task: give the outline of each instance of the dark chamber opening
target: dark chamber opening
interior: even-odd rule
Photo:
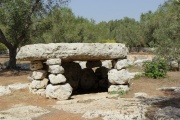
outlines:
[[[85,68],[82,69],[79,63],[73,62],[63,62],[62,65],[63,69],[64,67],[65,72],[64,74],[66,78],[68,83],[70,84],[73,89],[73,94],[71,95],[83,94],[94,93],[103,92],[107,92],[108,90],[109,83],[108,80],[108,69],[104,67]]]

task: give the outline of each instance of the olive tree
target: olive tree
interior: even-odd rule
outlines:
[[[7,48],[9,51],[9,59],[10,57],[8,68],[11,69],[15,69],[16,67],[16,56],[18,47],[25,44],[29,42],[32,34],[33,24],[36,23],[41,22],[42,18],[44,18],[48,12],[52,10],[54,7],[58,7],[67,3],[70,0],[0,0],[0,43],[4,44]]]

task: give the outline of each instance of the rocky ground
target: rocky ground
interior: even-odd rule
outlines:
[[[180,72],[168,72],[168,77],[164,79],[160,79],[156,80],[143,77],[132,80],[130,86],[130,90],[128,93],[119,95],[120,94],[114,94],[110,95],[106,92],[86,93],[81,94],[77,93],[72,96],[69,100],[65,101],[60,101],[53,99],[48,99],[38,95],[29,94],[28,85],[31,82],[27,80],[27,77],[30,73],[30,71],[0,71],[0,120],[38,120],[84,120],[88,119],[99,120],[103,119],[106,120],[139,120],[164,119],[168,120],[172,118],[176,120],[180,119]],[[141,70],[141,68],[130,68],[130,71],[136,71],[137,69]]]

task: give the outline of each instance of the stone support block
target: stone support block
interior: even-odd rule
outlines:
[[[46,88],[47,85],[49,80],[46,78],[42,79],[44,80],[33,80],[30,85],[31,88],[35,89],[39,89]]]
[[[126,92],[130,90],[129,89],[128,85],[112,85],[108,88],[108,92],[115,92],[113,91],[119,92],[117,91],[122,92],[120,91],[124,92],[122,91]]]
[[[38,71],[33,71],[32,76],[31,77],[36,80],[43,79],[46,77],[47,73],[47,71],[43,70],[36,70]]]
[[[69,99],[69,98],[71,95],[73,90],[69,83],[67,83],[63,85],[55,85],[49,84],[46,88],[46,97],[49,98],[55,98],[59,100],[64,100]]]
[[[129,83],[132,78],[132,76],[127,70],[123,69],[121,70],[113,69],[109,71],[108,74],[108,79],[111,84],[120,84],[118,85],[125,84],[129,84]]]
[[[30,66],[30,70],[34,70],[33,71],[42,69],[43,67],[43,62],[38,60],[36,61],[31,61]]]
[[[61,59],[57,58],[49,58],[51,59],[47,59],[46,64],[49,65],[61,65]]]
[[[112,69],[113,64],[112,66],[112,60],[103,60],[101,61],[102,63],[102,67],[104,67],[108,69]]]
[[[53,84],[59,84],[67,82],[66,81],[66,79],[64,75],[60,74],[54,75],[55,74],[50,74],[49,77],[50,82]]]
[[[50,65],[49,68],[48,72],[52,73],[53,74],[63,74],[64,72],[64,68],[62,66],[58,65]]]
[[[121,60],[123,59],[120,59],[120,61],[119,59],[115,65],[115,69],[122,70],[120,69],[126,68],[129,64],[128,65],[128,60],[126,59]]]
[[[40,96],[45,96],[45,90],[47,89],[37,89],[29,88],[30,92],[33,94],[42,95]]]

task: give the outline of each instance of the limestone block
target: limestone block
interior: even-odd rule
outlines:
[[[69,98],[71,96],[73,88],[72,90],[72,87],[70,86],[71,85],[67,83],[63,85],[55,85],[49,84],[46,88],[46,97],[49,98],[55,98],[59,100],[65,100]]]
[[[112,69],[113,64],[112,66],[112,60],[103,60],[101,61],[102,63],[102,67],[109,68],[107,69]]]
[[[129,64],[128,65],[128,60],[126,59],[120,60],[122,59],[118,60],[116,64],[115,65],[115,69],[122,70],[120,69],[126,68]]]
[[[66,79],[64,75],[60,74],[54,75],[55,74],[50,74],[49,77],[49,79],[52,84],[56,84],[65,83],[66,81]]]
[[[46,78],[44,78],[44,79],[40,81],[41,80],[33,80],[31,84],[30,85],[31,88],[37,89],[41,89],[46,87],[48,83],[49,80]]]
[[[0,86],[0,96],[7,95],[5,94],[10,94],[11,92],[12,91],[8,88],[10,87],[4,86]]]
[[[118,91],[122,91],[126,92],[130,90],[129,89],[128,85],[112,85],[108,88],[108,92]]]
[[[126,57],[128,53],[128,49],[124,44],[118,43],[51,43],[49,44],[39,44],[27,45],[23,47],[21,47],[18,53],[16,58],[19,60],[46,60],[49,58],[59,58],[63,60],[64,61],[85,61],[100,60],[104,60],[121,59],[126,58]]]
[[[99,60],[97,61],[87,61],[86,66],[88,68],[101,67],[102,65],[101,61]]]
[[[46,64],[49,65],[61,65],[61,59],[57,58],[49,58],[51,59],[47,59]]]
[[[96,84],[96,81],[97,79],[93,70],[88,68],[86,68],[82,70],[82,73],[80,83],[82,89],[87,90],[94,88]]]
[[[51,65],[50,64],[49,69],[48,71],[53,74],[63,74],[64,72],[64,68],[62,66],[58,65]]]
[[[34,71],[35,70],[39,70],[43,68],[43,64],[42,61],[36,61],[38,60],[34,61],[31,61],[30,65],[30,69]]]
[[[36,80],[43,79],[46,77],[47,73],[45,70],[36,70],[38,71],[33,71],[32,76],[31,77]]]
[[[35,89],[29,88],[30,92],[33,94],[42,95],[40,96],[45,96],[45,90],[47,89]]]
[[[147,98],[148,96],[148,94],[143,92],[137,92],[139,93],[134,93],[134,97],[137,98]]]
[[[120,70],[120,71],[116,69],[113,69],[109,71],[108,74],[108,79],[111,84],[121,84],[119,85],[124,84],[128,84],[132,78],[132,76],[128,71],[124,69]]]
[[[151,62],[151,60],[147,59],[140,59],[135,61],[134,60],[134,65],[137,66],[143,67],[141,66],[143,66],[145,62]]]
[[[66,77],[67,81],[71,86],[73,89],[74,90],[76,90],[79,86],[79,82],[81,78],[82,72],[81,67],[78,63],[72,62],[64,62],[63,61],[62,66],[64,69],[65,70],[64,75]]]
[[[18,90],[25,89],[29,87],[29,83],[16,83],[8,85],[9,89],[12,90]]]

